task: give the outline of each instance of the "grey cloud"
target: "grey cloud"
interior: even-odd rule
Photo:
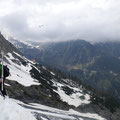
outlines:
[[[39,40],[44,39],[48,40],[53,39],[57,39],[57,36],[59,36],[61,31],[63,31],[64,25],[65,24],[58,22],[60,23],[53,21],[53,24],[51,21],[46,24],[48,25],[44,25],[43,28],[39,28],[39,26],[38,26],[35,28],[30,28],[28,24],[28,19],[29,19],[26,14],[20,13],[13,13],[15,14],[11,14],[7,16],[2,17],[1,21],[1,25],[2,23],[6,29],[7,28],[11,33],[14,37],[25,40]]]
[[[17,36],[21,35],[26,31],[27,27],[27,23],[26,20],[27,22],[27,17],[24,15],[17,13],[13,13],[15,14],[12,14],[5,16],[1,18],[1,23],[5,29],[6,28],[9,32],[11,32],[12,35]]]
[[[22,6],[22,10],[18,10],[13,13],[3,16],[5,17],[0,17],[1,24],[3,29],[6,28],[10,33],[10,34],[18,39],[26,40],[47,41],[58,41],[62,40],[81,39],[85,39],[91,41],[95,41],[116,40],[120,40],[120,9],[119,7],[120,3],[118,0],[115,2],[112,0],[106,1],[108,0],[103,0],[99,4],[99,0],[85,0],[89,2],[88,3],[83,0],[77,0],[77,2],[73,2],[73,0],[65,0],[59,0],[59,2],[55,0],[49,0],[49,2],[46,0],[45,1],[39,0],[31,0],[29,3],[29,0],[24,1],[24,0],[18,1],[20,0],[13,0],[11,1],[19,6],[20,3],[23,7]],[[28,23],[33,20],[34,27],[30,27],[32,23]],[[44,26],[40,28],[39,25],[40,25],[43,24]],[[48,3],[51,3],[51,5],[44,5]],[[37,23],[36,19],[38,19]],[[83,6],[80,5],[83,4]],[[31,6],[28,5],[33,5]]]
[[[18,5],[23,4],[29,4],[27,3],[34,4],[40,4],[38,5],[43,4],[52,3],[53,4],[66,3],[73,2],[73,0],[30,0],[32,1],[26,0],[13,0],[12,2],[16,4],[20,4]],[[81,0],[76,0],[76,2],[79,1]]]

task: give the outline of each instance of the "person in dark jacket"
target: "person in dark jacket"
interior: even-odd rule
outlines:
[[[10,76],[9,75],[9,68],[8,70],[7,66],[3,66],[3,71],[2,68],[1,58],[0,60],[0,90],[3,96],[3,97],[7,96],[6,90],[4,84],[6,77]],[[2,76],[2,71],[3,73],[3,79]],[[2,83],[3,85],[3,90],[2,87]]]

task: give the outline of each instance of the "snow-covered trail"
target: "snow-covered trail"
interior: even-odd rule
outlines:
[[[45,118],[42,120],[106,120],[97,114],[85,113],[81,113],[76,111],[72,109],[71,109],[68,111],[58,109],[54,108],[39,104],[32,103],[28,104],[26,104],[20,101],[16,100],[13,100],[16,102],[20,105],[22,106],[31,112],[36,113],[41,117],[39,118]]]
[[[92,114],[87,115],[87,114],[82,116],[80,114],[73,110],[72,109],[68,111],[61,110],[46,106],[38,104],[33,103],[29,104],[26,104],[20,101],[13,99],[8,98],[8,97],[4,99],[1,95],[0,98],[0,120],[97,120],[95,119],[94,119],[95,115],[92,116]],[[96,117],[101,119],[97,119],[99,120],[105,120],[101,118],[99,118],[101,117],[97,115],[96,116]]]
[[[22,107],[15,102],[11,99],[8,98],[8,96],[5,100],[1,95],[0,97],[0,120],[37,120],[32,113],[23,107]]]

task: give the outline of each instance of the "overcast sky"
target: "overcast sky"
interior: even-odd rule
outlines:
[[[77,39],[83,39],[91,41],[97,41],[116,40],[120,40],[120,0],[0,0],[0,29],[5,36],[12,36],[16,38],[16,39],[23,40],[28,41],[26,40],[39,41],[59,41]]]

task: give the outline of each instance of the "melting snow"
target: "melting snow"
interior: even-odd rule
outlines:
[[[7,86],[12,86],[6,83],[4,84]]]
[[[80,105],[85,104],[89,104],[90,103],[89,98],[90,100],[90,96],[87,94],[84,95],[84,99],[79,98],[83,96],[82,90],[81,90],[78,88],[74,88],[67,85],[65,85],[58,83],[54,81],[52,82],[54,82],[54,86],[55,86],[59,89],[57,90],[53,90],[57,93],[58,93],[61,98],[61,100],[66,102],[70,105],[73,105],[77,107]],[[74,91],[75,92],[70,95],[67,95],[63,89],[62,88],[63,86],[67,86],[68,87]]]
[[[55,72],[54,74],[51,70],[50,73],[54,76],[55,76]]]
[[[29,64],[25,66],[21,64],[19,65],[15,63],[12,61],[13,59],[16,60],[12,55],[11,53],[6,54],[10,57],[6,57],[7,61],[8,60],[10,64],[8,64],[8,66],[10,70],[11,76],[8,77],[9,80],[13,80],[16,81],[21,84],[25,86],[38,85],[40,85],[40,83],[38,83],[38,80],[32,78],[30,74],[30,70],[32,69],[31,64],[32,63],[27,63]]]

